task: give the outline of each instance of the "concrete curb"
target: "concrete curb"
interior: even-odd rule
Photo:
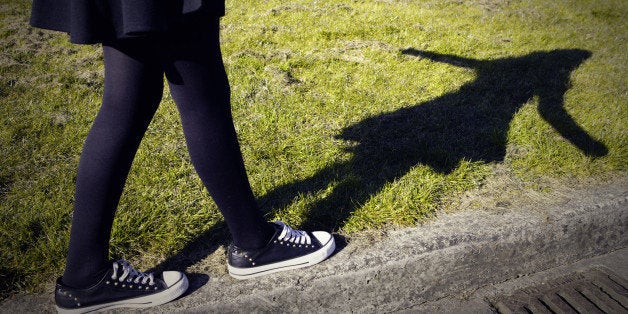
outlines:
[[[291,272],[254,281],[237,282],[226,278],[213,279],[195,293],[160,310],[166,312],[179,310],[190,312],[392,312],[414,307],[420,304],[532,273],[607,253],[627,246],[628,242],[625,232],[628,228],[628,192],[622,184],[580,191],[578,195],[565,203],[547,208],[529,208],[498,212],[492,211],[466,211],[443,215],[436,220],[419,227],[391,232],[388,238],[376,244],[369,250],[351,250],[350,245],[329,260],[304,272]]]
[[[327,261],[308,269],[281,273],[253,280],[238,281],[227,276],[213,277],[190,294],[172,303],[146,311],[152,312],[204,312],[393,312],[416,308],[420,305],[454,295],[462,296],[484,286],[498,283],[551,268],[604,254],[627,247],[628,211],[628,190],[624,184],[613,184],[579,191],[560,204],[542,208],[518,208],[514,210],[468,210],[442,215],[429,223],[409,229],[391,231],[386,238],[369,246],[351,243]],[[52,310],[51,297],[37,296],[20,296],[3,302],[2,311],[9,309],[41,312]]]

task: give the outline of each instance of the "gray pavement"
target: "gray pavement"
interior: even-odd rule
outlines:
[[[172,303],[144,311],[151,312],[188,312],[195,313],[218,312],[289,312],[322,313],[350,312],[365,313],[398,312],[488,313],[497,310],[491,304],[519,291],[536,291],[530,287],[570,274],[587,272],[593,269],[602,269],[628,279],[628,188],[623,180],[609,184],[574,189],[554,202],[503,207],[471,209],[439,214],[435,219],[416,227],[390,231],[381,238],[356,237],[328,260],[308,269],[291,271],[250,280],[238,281],[227,276],[199,273],[190,275],[192,286],[191,292]],[[51,294],[39,295],[18,295],[3,302],[0,312],[52,312]]]

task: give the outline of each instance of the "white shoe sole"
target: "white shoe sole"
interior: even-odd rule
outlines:
[[[68,309],[55,306],[58,313],[87,313],[108,310],[116,308],[128,307],[129,308],[145,308],[163,304],[171,301],[182,295],[188,289],[189,285],[188,278],[184,275],[179,280],[166,289],[157,293],[136,298],[123,300],[109,303],[90,306],[73,309]]]
[[[228,265],[228,271],[230,276],[240,280],[252,278],[277,272],[306,267],[316,264],[324,260],[334,252],[335,248],[335,242],[332,235],[329,240],[318,250],[303,256],[271,264],[256,267],[244,268],[239,268]]]

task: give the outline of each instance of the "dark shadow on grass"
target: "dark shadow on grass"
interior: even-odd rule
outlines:
[[[221,221],[205,232],[200,235],[194,240],[188,244],[176,254],[167,259],[148,271],[155,271],[159,272],[167,270],[173,270],[184,271],[189,267],[197,263],[215,251],[222,246],[228,245],[230,237],[225,223]]]
[[[426,102],[369,118],[346,128],[336,137],[358,143],[352,148],[353,158],[346,162],[330,165],[309,178],[280,186],[258,199],[261,207],[267,214],[285,208],[298,196],[322,191],[335,181],[334,190],[325,198],[309,205],[307,219],[300,227],[332,231],[337,231],[361,204],[380,191],[386,184],[404,175],[413,167],[420,164],[429,166],[439,173],[448,174],[457,168],[461,160],[489,162],[498,162],[504,159],[509,125],[515,113],[534,96],[538,97],[538,110],[542,118],[549,122],[559,134],[588,156],[597,157],[607,155],[607,149],[603,144],[589,136],[564,109],[563,95],[570,87],[569,74],[591,55],[589,51],[575,49],[535,52],[524,56],[490,60],[478,60],[406,48],[402,54],[473,69],[478,73],[476,79],[457,90]],[[198,237],[175,256],[156,267],[182,270],[196,263],[228,242],[228,232],[222,223]],[[346,246],[346,239],[337,236],[339,250]]]
[[[281,209],[290,204],[296,196],[317,192],[327,188],[331,181],[338,183],[331,194],[325,198],[310,205],[304,227],[328,230],[338,230],[361,204],[380,191],[385,185],[404,175],[415,165],[427,165],[439,173],[448,174],[458,167],[461,161],[499,162],[504,160],[509,125],[515,113],[527,102],[534,97],[538,97],[538,110],[541,116],[563,137],[589,157],[599,157],[608,154],[605,145],[589,136],[573,119],[564,108],[564,94],[570,87],[570,73],[592,54],[588,51],[575,49],[535,52],[524,56],[490,60],[480,60],[413,49],[402,50],[402,54],[476,70],[476,79],[460,87],[457,91],[445,94],[435,99],[391,112],[371,117],[344,129],[336,138],[357,143],[351,150],[353,158],[347,162],[335,164],[323,169],[312,177],[278,187],[260,199],[264,209],[269,211]],[[417,73],[417,75],[431,75],[428,73]]]

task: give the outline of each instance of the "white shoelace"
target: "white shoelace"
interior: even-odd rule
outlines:
[[[311,245],[311,239],[309,235],[305,231],[292,229],[291,227],[280,221],[276,221],[275,223],[283,227],[283,229],[278,238],[278,240],[283,241],[287,241],[293,243]]]
[[[111,279],[121,282],[125,281],[130,282],[137,284],[141,284],[146,285],[147,283],[151,286],[155,284],[154,281],[154,277],[153,273],[147,273],[139,272],[132,267],[126,260],[122,259],[113,263],[113,273]],[[121,264],[122,266],[122,273],[118,278],[118,271]]]

